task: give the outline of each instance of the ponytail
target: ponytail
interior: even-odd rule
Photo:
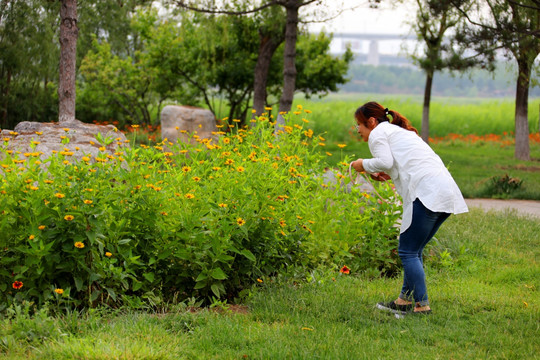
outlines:
[[[385,122],[390,122],[388,115],[392,117],[391,123],[398,126],[410,131],[414,131],[417,135],[418,132],[412,125],[409,120],[399,113],[395,111],[384,108],[379,103],[375,102],[368,102],[362,106],[357,109],[355,113],[355,119],[367,126],[368,119],[372,117],[375,118],[378,123]]]
[[[413,127],[409,120],[396,111],[390,110],[389,113],[392,117],[392,119],[393,119],[391,123],[398,126],[410,131],[414,131],[417,135],[418,133],[417,129]]]

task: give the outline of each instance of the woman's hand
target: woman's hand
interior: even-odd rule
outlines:
[[[365,170],[363,166],[363,159],[359,159],[353,162],[352,163],[352,167],[358,172],[364,172]]]
[[[370,174],[370,176],[371,178],[377,181],[386,181],[390,179],[390,176],[387,174],[383,172],[378,172],[380,173],[376,173]]]

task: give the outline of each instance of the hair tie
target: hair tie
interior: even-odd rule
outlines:
[[[385,116],[387,116],[389,113],[389,109],[387,108],[384,109]]]

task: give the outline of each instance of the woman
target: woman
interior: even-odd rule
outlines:
[[[407,119],[397,112],[389,110],[375,102],[369,102],[357,109],[355,116],[358,132],[368,144],[373,159],[358,159],[351,164],[356,171],[370,173],[372,178],[381,181],[390,177],[403,200],[403,214],[400,232],[398,251],[404,270],[404,278],[402,290],[398,298],[390,303],[377,303],[377,308],[399,314],[413,313],[431,314],[428,298],[422,259],[422,251],[441,225],[450,215],[467,212],[468,208],[458,187],[441,160],[427,144],[419,137],[417,132]],[[388,115],[392,117],[391,124]]]

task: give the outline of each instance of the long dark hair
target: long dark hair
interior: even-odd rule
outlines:
[[[409,120],[399,113],[393,110],[389,110],[378,103],[371,101],[373,102],[368,102],[357,109],[355,113],[355,118],[357,122],[361,123],[366,126],[369,118],[374,117],[378,123],[387,121],[390,122],[388,115],[391,115],[392,119],[391,123],[395,125],[399,126],[407,130],[413,131],[418,134],[417,129],[412,126]]]

